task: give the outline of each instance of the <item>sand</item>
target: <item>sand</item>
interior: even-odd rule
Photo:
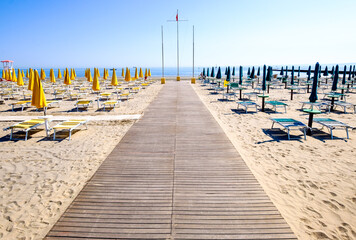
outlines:
[[[0,180],[1,184],[0,205],[0,239],[42,239],[55,223],[80,191],[135,121],[92,121],[88,123],[88,129],[76,131],[72,136],[72,140],[68,141],[65,135],[58,141],[46,140],[44,130],[37,131],[31,134],[28,140],[9,141],[9,131],[0,131],[0,153]],[[47,113],[55,116],[102,115],[143,114],[144,110],[157,95],[163,86],[158,82],[141,90],[128,101],[121,103],[120,107],[109,112],[98,111],[95,105],[87,111],[77,112],[72,111],[75,101],[63,100],[59,108],[50,108]],[[36,112],[33,108],[29,108],[22,112],[18,111],[12,112],[7,104],[17,100],[6,100],[6,105],[0,105],[0,116],[11,115],[21,116],[26,115],[41,116],[44,112]],[[2,129],[16,122],[0,122],[0,128]],[[48,100],[53,96],[46,94]]]
[[[310,94],[304,93],[294,95],[293,101],[290,100],[290,91],[286,89],[271,89],[269,100],[282,100],[288,104],[287,113],[275,113],[271,111],[263,112],[252,112],[236,111],[237,105],[234,101],[221,101],[222,95],[211,94],[208,87],[198,81],[193,87],[212,114],[222,127],[266,192],[279,210],[299,239],[356,239],[356,131],[350,132],[350,139],[345,139],[346,135],[344,130],[334,131],[335,139],[331,140],[327,130],[319,131],[313,136],[304,140],[302,132],[297,131],[292,133],[297,140],[287,140],[287,135],[281,130],[270,130],[272,121],[268,118],[287,117],[295,118],[307,124],[307,115],[300,110],[302,101],[307,101]],[[320,117],[330,117],[356,127],[356,114],[352,114],[349,109],[347,115],[340,111],[327,114],[321,114]],[[356,103],[356,93],[348,93],[347,102]],[[251,98],[261,104],[261,99]],[[319,98],[323,98],[324,94],[319,94]],[[246,92],[252,92],[249,88]]]

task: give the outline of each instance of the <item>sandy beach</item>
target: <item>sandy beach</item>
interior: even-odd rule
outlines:
[[[45,138],[45,133],[43,129],[32,133],[27,141],[21,140],[9,141],[9,131],[1,131],[0,135],[1,143],[0,149],[1,153],[0,162],[1,189],[0,206],[0,239],[42,239],[77,195],[86,183],[132,125],[136,121],[130,120],[122,121],[89,121],[87,130],[80,130],[73,133],[71,141],[68,141],[67,135],[62,136],[61,140],[53,141]],[[156,82],[135,94],[127,101],[122,102],[119,107],[108,112],[98,111],[96,105],[86,111],[73,111],[75,100],[63,99],[59,107],[49,108],[47,114],[55,116],[80,116],[93,115],[98,116],[136,114],[143,114],[144,110],[156,96],[163,86]],[[33,107],[23,111],[19,110],[12,112],[10,104],[18,100],[5,100],[6,105],[0,105],[1,116],[29,116],[37,117],[43,115],[43,111],[37,113]],[[0,125],[1,129],[16,123],[8,121],[1,121]],[[96,99],[96,94],[88,94],[87,98]],[[54,97],[50,94],[46,94],[47,100]],[[51,126],[57,123],[52,122]]]
[[[307,124],[309,116],[300,110],[302,101],[308,101],[309,93],[294,94],[294,100],[290,101],[290,90],[284,89],[271,89],[268,100],[279,100],[288,104],[287,113],[280,109],[275,114],[272,110],[245,113],[244,110],[236,111],[237,105],[235,101],[221,101],[222,95],[211,94],[209,87],[197,81],[193,88],[222,127],[264,189],[293,230],[299,239],[356,239],[356,233],[355,217],[356,213],[356,180],[355,176],[356,168],[355,160],[356,156],[356,131],[350,131],[350,139],[346,139],[345,130],[334,130],[335,139],[331,140],[327,129],[318,132],[304,140],[302,131],[292,132],[292,136],[298,140],[287,140],[287,134],[283,131],[275,129],[271,130],[272,122],[269,118],[293,118]],[[317,117],[328,117],[356,127],[356,116],[349,108],[346,114],[339,110],[328,114],[321,114]],[[356,93],[348,93],[347,102],[356,103]],[[261,99],[256,100],[253,96],[250,100],[257,101],[261,106]],[[319,99],[323,98],[324,94],[319,93]],[[253,92],[251,88],[245,92]],[[314,127],[321,127],[314,124]]]

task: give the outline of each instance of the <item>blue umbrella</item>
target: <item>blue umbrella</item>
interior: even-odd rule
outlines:
[[[268,69],[269,70],[268,73],[269,71],[268,79],[265,80],[270,81],[271,81],[273,76],[273,71],[272,66],[269,66]]]
[[[325,70],[323,74],[324,76],[328,76],[328,67],[326,65]]]
[[[203,74],[202,72],[203,76],[207,76],[205,74],[205,68],[203,68]]]
[[[235,66],[234,66],[232,71],[232,75],[235,76]]]
[[[336,67],[335,72],[333,76],[332,91],[336,91],[337,89],[337,84],[339,76],[339,67],[337,64]]]
[[[243,76],[243,68],[241,65],[239,68],[239,74],[240,78],[239,80],[239,84],[241,87]]]
[[[283,76],[284,75],[284,71],[283,66],[281,68],[280,75]]]
[[[218,71],[216,77],[217,79],[221,79],[221,70],[219,66]]]
[[[263,71],[262,86],[262,91],[266,91],[266,65],[264,65],[263,67]]]
[[[257,76],[260,76],[260,67],[258,67],[257,74]]]
[[[350,65],[349,73],[349,77],[348,80],[351,80],[352,74],[352,66]]]
[[[214,77],[215,75],[214,71],[214,67],[212,67],[212,69],[210,77]]]
[[[250,66],[248,69],[247,76],[250,76]]]
[[[288,77],[288,66],[286,66],[286,75],[284,76]]]
[[[317,94],[318,79],[320,66],[318,62],[317,62],[315,66],[314,76],[312,88],[312,91],[309,98],[310,102],[314,103],[318,99]]]
[[[343,75],[342,84],[345,85],[346,83],[346,71],[347,69],[345,64],[344,68],[344,72]]]
[[[227,75],[226,80],[230,82],[231,76],[230,66],[229,68],[228,66],[227,71]]]
[[[294,85],[294,66],[292,66],[291,79],[291,85]]]
[[[225,75],[227,75],[227,66],[225,69]]]
[[[307,80],[308,81],[310,81],[311,75],[311,68],[310,64],[307,72],[308,77]]]
[[[300,77],[300,66],[298,66],[298,77]]]
[[[321,64],[319,67],[319,78],[321,78]]]
[[[353,67],[353,72],[352,77],[355,77],[355,73],[356,75],[355,70],[355,64]]]
[[[333,65],[331,72],[332,74],[333,77],[335,73],[335,69]]]
[[[207,75],[205,75],[209,77],[210,76],[209,71],[211,69],[207,68]]]
[[[251,78],[253,79],[254,77],[255,69],[253,65],[250,77]]]

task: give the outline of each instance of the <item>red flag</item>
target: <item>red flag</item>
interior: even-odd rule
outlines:
[[[178,21],[178,12],[176,16],[176,21]]]

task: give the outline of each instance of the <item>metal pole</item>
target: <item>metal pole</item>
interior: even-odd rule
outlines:
[[[177,76],[179,76],[179,33],[178,22],[179,22],[177,18]],[[177,17],[178,15],[178,8],[177,10]]]
[[[163,38],[163,24],[161,27],[162,44],[162,79],[164,76],[164,53]]]
[[[192,76],[194,79],[194,24],[193,27],[193,76]]]

